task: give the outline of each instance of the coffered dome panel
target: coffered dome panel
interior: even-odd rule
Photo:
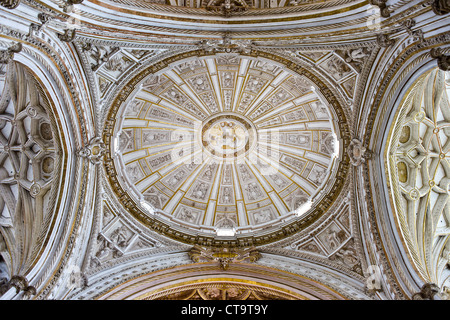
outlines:
[[[116,186],[125,192],[139,216],[160,221],[180,232],[219,239],[263,234],[305,217],[310,208],[321,200],[333,184],[338,163],[339,143],[336,117],[314,82],[274,61],[234,54],[218,54],[181,60],[143,78],[124,102],[118,108],[110,148]]]

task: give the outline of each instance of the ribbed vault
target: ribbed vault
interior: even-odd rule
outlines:
[[[123,201],[133,215],[155,230],[160,222],[178,230],[172,233],[179,240],[197,244],[199,240],[190,239],[194,235],[228,242],[240,237],[245,238],[260,233],[264,234],[318,213],[311,213],[324,201],[333,201],[339,192],[337,176],[344,174],[347,160],[346,155],[340,156],[343,144],[347,143],[346,121],[338,103],[329,90],[313,73],[304,71],[301,75],[275,60],[257,58],[233,53],[201,56],[197,55],[170,63],[168,67],[154,72],[145,71],[131,82],[130,95],[119,95],[123,102],[116,101],[110,112],[106,136],[108,140],[107,170],[116,193],[129,200]],[[230,237],[220,238],[222,229],[233,230]]]
[[[415,264],[423,278],[444,288],[448,286],[450,271],[448,265],[449,261],[450,209],[448,202],[450,187],[450,168],[448,160],[450,148],[450,106],[449,99],[450,87],[449,74],[438,69],[434,69],[421,76],[411,87],[403,99],[392,128],[387,153],[388,157],[387,168],[389,180],[391,187],[392,204],[407,248]]]

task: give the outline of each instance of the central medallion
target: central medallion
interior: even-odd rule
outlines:
[[[232,161],[242,159],[254,147],[256,135],[256,131],[252,123],[241,116],[234,114],[219,114],[212,117],[203,124],[201,137],[203,148],[214,158],[220,160],[228,160]]]

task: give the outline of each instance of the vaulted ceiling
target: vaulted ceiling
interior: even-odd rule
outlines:
[[[0,2],[0,129],[0,234],[0,293],[3,299],[252,299],[447,299],[450,285],[448,239],[450,224],[447,202],[448,184],[447,151],[449,43],[448,7],[445,1],[254,1],[16,0]]]

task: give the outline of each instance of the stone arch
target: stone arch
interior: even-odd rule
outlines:
[[[247,295],[240,295],[241,299],[251,298],[256,299],[311,300],[345,300],[345,297],[322,283],[299,275],[276,269],[259,265],[238,264],[232,265],[225,271],[221,270],[216,264],[204,263],[200,264],[190,264],[166,269],[142,275],[115,287],[97,298],[99,300],[142,299],[146,300],[163,299],[188,299],[197,296],[201,299],[232,299],[239,298],[239,295],[230,297],[226,292],[232,288],[242,292],[246,291]],[[251,297],[252,292],[256,293]]]

